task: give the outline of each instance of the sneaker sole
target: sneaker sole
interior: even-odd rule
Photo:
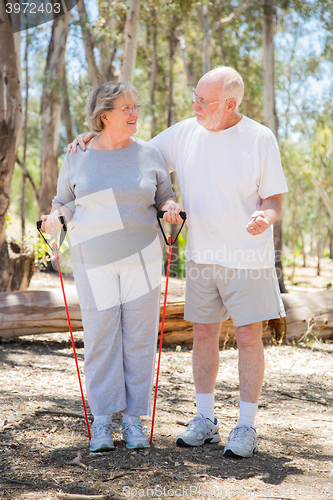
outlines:
[[[215,444],[221,441],[220,436],[221,435],[215,435],[211,437],[210,437],[196,443],[197,444],[192,444],[185,441],[184,440],[183,438],[178,438],[176,441],[176,445],[180,447],[194,447],[201,446],[207,443],[208,444]]]
[[[230,449],[227,449],[225,452],[224,450],[223,456],[227,458],[237,458],[235,459],[249,458],[253,456],[254,454],[258,452],[258,446],[254,446],[256,447],[254,448],[252,454],[243,456],[235,453]]]
[[[122,441],[126,443],[126,447],[129,449],[136,449],[149,448],[150,446],[150,444],[148,440],[146,443],[142,442],[140,444],[140,442],[135,445],[131,445],[128,443],[127,442],[126,438],[122,435],[121,437]]]
[[[92,448],[92,447],[89,448],[91,452],[107,452],[112,450],[116,447],[114,446],[115,445],[111,446],[107,444],[101,445],[97,447]]]
[[[126,447],[129,449],[138,449],[149,448],[150,446],[150,444],[146,444],[140,443],[140,444],[133,446],[126,444]]]

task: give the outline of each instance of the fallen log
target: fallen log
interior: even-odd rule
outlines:
[[[68,332],[68,326],[61,289],[40,291],[21,291],[0,293],[0,338],[7,339],[32,334],[39,334],[59,332]],[[294,339],[298,340],[307,335],[317,332],[319,338],[324,339],[333,338],[333,290],[325,290],[320,292],[283,294],[282,298],[286,309],[286,318],[271,320],[263,323],[263,342],[270,341],[273,337],[278,341],[290,341]],[[163,341],[165,345],[191,345],[193,341],[193,334],[192,323],[183,320],[184,300],[168,303],[166,309],[166,316]],[[66,294],[73,331],[83,331],[81,313],[75,286],[69,286],[66,290]],[[234,329],[231,317],[222,324],[220,335],[220,344],[235,345]]]
[[[0,338],[9,338],[18,337],[23,335],[62,332],[68,332],[68,324],[61,290],[55,289],[56,290],[38,291],[21,291],[0,293]],[[70,318],[73,331],[78,331],[83,330],[81,316],[81,312],[76,291],[74,287],[70,287],[66,292],[66,296],[69,309]]]

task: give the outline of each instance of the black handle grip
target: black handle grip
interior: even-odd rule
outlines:
[[[58,217],[58,218],[63,227],[62,227],[60,235],[59,242],[58,250],[59,250],[65,238],[67,231],[67,223],[66,218],[62,215]],[[46,239],[42,231],[41,232],[41,227],[43,222],[44,221],[40,220],[36,222],[36,226],[38,231],[40,235],[51,250],[54,251],[54,248],[52,248]]]
[[[161,218],[162,219],[164,214],[168,212],[166,211],[158,211],[157,214],[157,218]],[[185,221],[187,217],[186,212],[182,211],[179,214],[181,218]]]
[[[64,225],[66,222],[66,221],[65,217],[61,215],[61,216],[58,217],[58,218],[60,222],[60,223]],[[37,230],[41,230],[41,228],[43,221],[41,220],[37,221],[36,224]]]

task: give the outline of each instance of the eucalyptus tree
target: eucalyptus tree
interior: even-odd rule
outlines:
[[[202,60],[202,74],[206,73],[211,69],[210,56],[210,41],[214,32],[228,25],[233,22],[235,18],[243,12],[253,4],[255,0],[244,0],[243,2],[239,2],[238,6],[235,8],[231,6],[228,8],[230,9],[227,15],[216,20],[214,19],[212,25],[209,13],[209,6],[213,4],[213,2],[205,1],[207,2],[197,2],[196,7],[203,33]]]
[[[10,202],[9,193],[21,133],[22,121],[21,93],[20,76],[20,34],[13,34],[10,23],[5,10],[5,4],[1,2],[0,7],[0,140],[0,174],[1,178],[0,191],[0,257],[1,261],[0,282],[0,291],[5,291],[10,287],[12,268],[8,251],[8,245],[6,239],[6,223],[8,210]]]
[[[46,64],[45,77],[41,102],[42,129],[41,144],[41,179],[39,195],[39,206],[40,214],[46,214],[50,212],[51,208],[52,200],[56,193],[58,173],[59,137],[59,130],[61,107],[61,103],[62,85],[65,68],[65,50],[69,27],[70,15],[70,11],[64,15],[54,19],[53,23]]]
[[[136,64],[138,33],[140,9],[140,0],[126,0],[126,19],[124,31],[123,46],[123,54],[119,77],[119,81],[133,83]]]

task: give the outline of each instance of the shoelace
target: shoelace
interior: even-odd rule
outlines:
[[[111,422],[107,424],[97,425],[92,425],[93,437],[98,438],[103,432],[104,430],[104,435],[112,435],[113,432],[117,432],[119,429],[118,425],[113,422]]]
[[[238,442],[241,442],[248,429],[252,429],[251,430],[253,429],[249,427],[242,425],[244,426],[238,426],[233,429],[232,430],[229,434],[228,439],[228,441],[232,439],[233,439]],[[254,439],[252,435],[251,434],[251,438]],[[255,434],[255,430],[253,430],[254,432]]]
[[[188,430],[190,431],[196,428],[196,422],[200,421],[200,422],[204,428],[206,434],[211,434],[212,432],[212,431],[209,427],[206,422],[206,420],[202,415],[198,415],[192,420],[191,420],[188,426]]]
[[[130,423],[132,424],[128,424],[124,427],[123,427],[121,432],[124,433],[125,433],[128,429],[132,435],[135,436],[140,436],[144,435],[144,431],[146,431],[148,430],[139,423]]]

